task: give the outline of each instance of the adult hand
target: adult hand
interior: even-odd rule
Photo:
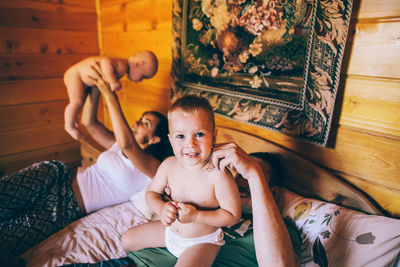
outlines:
[[[104,74],[101,69],[97,61],[95,64],[91,65],[94,74],[93,76],[95,77],[89,77],[103,95],[112,94],[113,91],[112,90],[110,85],[106,80]]]
[[[213,152],[211,156],[211,161],[214,166],[220,170],[222,170],[226,167],[230,168],[234,171],[238,173],[243,177],[247,179],[251,179],[255,174],[261,170],[260,165],[251,156],[235,143],[231,142],[232,143],[227,143],[219,144],[215,145]]]

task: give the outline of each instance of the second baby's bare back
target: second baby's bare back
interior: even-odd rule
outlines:
[[[97,77],[96,71],[92,68],[97,64],[102,66],[100,68],[103,72],[107,72],[104,69],[108,64],[110,68],[113,68],[116,79],[120,79],[124,75],[127,73],[128,68],[128,64],[127,59],[121,58],[114,58],[103,56],[93,56],[95,57],[90,57],[83,60],[70,67],[67,71],[65,75],[66,79],[73,80],[78,78],[84,87],[92,87],[95,85],[93,81],[90,77]],[[106,81],[110,79],[110,77],[105,77]]]

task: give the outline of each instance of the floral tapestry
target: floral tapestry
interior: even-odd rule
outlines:
[[[187,94],[195,94],[207,97],[214,109],[215,113],[239,121],[259,126],[303,139],[321,146],[326,146],[339,79],[340,69],[350,18],[352,2],[344,0],[173,0],[173,33],[172,52],[173,62],[171,74],[171,99]]]

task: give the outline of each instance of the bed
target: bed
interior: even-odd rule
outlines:
[[[273,153],[278,153],[284,162],[286,175],[285,186],[281,191],[276,200],[283,217],[293,222],[298,229],[301,237],[301,249],[300,260],[303,266],[398,266],[400,249],[400,220],[383,216],[382,212],[379,207],[375,206],[373,201],[363,193],[322,168],[287,150],[266,140],[244,132],[218,126],[218,142],[234,141],[241,146],[248,152],[267,151]],[[119,240],[121,236],[128,228],[154,219],[146,207],[144,200],[144,190],[132,196],[131,201],[100,210],[76,221],[48,238],[25,253],[23,257],[27,262],[27,266],[56,266],[79,262],[84,263],[93,263],[103,260],[127,257],[126,253],[121,247]]]

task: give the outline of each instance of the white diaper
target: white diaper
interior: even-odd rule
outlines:
[[[170,227],[166,227],[165,236],[165,241],[166,247],[169,251],[173,255],[178,258],[186,248],[199,244],[205,243],[218,245],[222,247],[225,243],[224,238],[224,234],[221,228],[217,229],[215,232],[202,236],[194,238],[185,238],[173,233]]]

